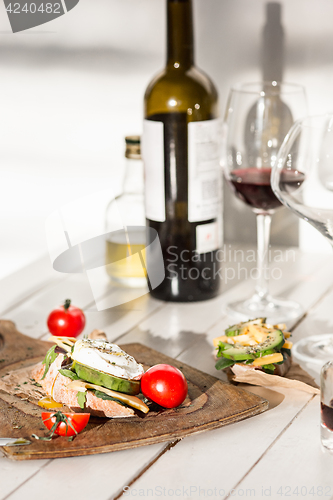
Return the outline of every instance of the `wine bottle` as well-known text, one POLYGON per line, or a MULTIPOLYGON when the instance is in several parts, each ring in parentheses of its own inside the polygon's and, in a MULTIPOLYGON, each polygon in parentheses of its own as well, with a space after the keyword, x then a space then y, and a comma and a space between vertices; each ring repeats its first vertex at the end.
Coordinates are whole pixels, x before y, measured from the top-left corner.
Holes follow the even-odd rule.
POLYGON ((281 4, 277 2, 267 2, 266 7, 266 19, 262 35, 262 95, 253 105, 249 111, 245 128, 245 136, 244 140, 247 145, 247 156, 248 164, 257 168, 271 168, 274 164, 277 153, 286 135, 293 123, 293 117, 290 108, 281 96, 281 84, 283 77, 284 32, 281 20, 281 4), (265 133, 262 133, 263 123, 270 124, 265 133))
POLYGON ((268 2, 265 7, 266 11, 266 19, 262 35, 262 74, 264 82, 270 82, 274 81, 278 82, 282 82, 283 78, 284 41, 284 30, 281 21, 281 4, 277 2, 268 2))
MULTIPOLYGON (((192 0, 167 0, 167 62, 165 68, 149 84, 145 94, 144 103, 145 117, 143 139, 143 154, 145 173, 145 203, 147 226, 157 232, 161 245, 164 263, 165 277, 161 284, 151 291, 151 295, 161 300, 180 301, 194 301, 212 298, 218 293, 220 282, 220 252, 222 233, 222 181, 219 163, 220 151, 221 123, 218 117, 218 96, 214 85, 210 79, 194 65, 192 9, 192 0)), ((153 263, 154 256, 147 248, 147 270, 153 263)))

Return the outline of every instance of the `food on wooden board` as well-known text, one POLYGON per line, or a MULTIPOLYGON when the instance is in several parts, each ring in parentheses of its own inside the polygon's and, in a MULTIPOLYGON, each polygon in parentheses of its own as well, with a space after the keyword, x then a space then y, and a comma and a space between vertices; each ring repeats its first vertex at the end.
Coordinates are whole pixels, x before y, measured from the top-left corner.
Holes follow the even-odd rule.
POLYGON ((47 325, 51 334, 56 336, 77 337, 83 330, 85 326, 85 316, 82 310, 75 306, 71 305, 71 300, 66 298, 64 305, 60 306, 52 311, 49 315, 47 319, 47 325))
MULTIPOLYGON (((54 336, 50 338, 57 344, 49 349, 43 362, 35 366, 32 372, 33 378, 40 384, 48 396, 57 403, 61 403, 77 411, 84 410, 96 416, 117 417, 126 417, 135 415, 135 409, 147 414, 149 410, 147 405, 136 396, 140 389, 140 379, 144 371, 142 365, 136 362, 134 358, 126 353, 116 345, 102 340, 83 339, 78 341, 74 338, 60 337, 54 336)), ((45 408, 50 408, 48 400, 46 402, 45 408)))
POLYGON ((141 378, 141 390, 145 397, 166 408, 174 408, 182 404, 186 397, 188 388, 186 379, 180 370, 170 365, 164 364, 158 364, 148 369, 141 378))
POLYGON ((266 318, 257 318, 231 326, 225 330, 225 334, 214 339, 213 343, 217 350, 217 357, 220 358, 215 365, 217 369, 226 369, 231 367, 236 363, 242 363, 264 371, 269 374, 281 375, 285 375, 289 369, 291 364, 291 352, 292 342, 288 340, 291 334, 286 331, 286 324, 271 325, 266 323, 266 318))

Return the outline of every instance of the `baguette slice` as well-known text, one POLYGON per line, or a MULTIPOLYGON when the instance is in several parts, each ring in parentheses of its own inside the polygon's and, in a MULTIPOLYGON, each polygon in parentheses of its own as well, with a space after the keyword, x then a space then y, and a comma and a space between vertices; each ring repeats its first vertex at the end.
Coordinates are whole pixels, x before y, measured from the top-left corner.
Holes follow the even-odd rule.
MULTIPOLYGON (((79 406, 77 398, 78 390, 67 388, 71 380, 59 373, 64 356, 63 354, 59 354, 55 360, 50 366, 48 371, 44 379, 42 379, 44 372, 46 366, 41 363, 37 364, 32 371, 32 377, 36 382, 40 383, 47 395, 52 397, 55 401, 70 407, 75 411, 82 411, 79 406)), ((88 412, 96 416, 103 416, 111 418, 122 417, 127 417, 134 416, 135 412, 132 408, 118 404, 116 401, 104 400, 95 396, 91 391, 87 391, 86 396, 86 402, 84 411, 88 412)))

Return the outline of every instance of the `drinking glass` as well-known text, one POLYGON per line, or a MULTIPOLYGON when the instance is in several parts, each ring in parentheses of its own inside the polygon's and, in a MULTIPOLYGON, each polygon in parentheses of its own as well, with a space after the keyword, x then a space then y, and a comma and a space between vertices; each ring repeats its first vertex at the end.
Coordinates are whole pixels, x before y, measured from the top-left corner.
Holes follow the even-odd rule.
MULTIPOLYGON (((295 302, 279 298, 273 298, 269 293, 269 276, 268 257, 271 216, 282 204, 274 194, 270 184, 271 169, 275 162, 277 154, 285 136, 296 119, 306 115, 307 108, 305 91, 302 85, 274 82, 245 83, 237 85, 231 89, 226 109, 225 121, 226 127, 226 155, 223 162, 224 175, 236 196, 249 206, 256 215, 257 225, 257 270, 258 276, 254 294, 251 298, 229 304, 227 308, 229 313, 244 319, 259 317, 267 317, 271 323, 285 322, 298 317, 302 314, 302 307, 295 302)), ((288 181, 292 186, 297 180, 291 175, 288 181)))
POLYGON ((333 361, 329 361, 322 367, 321 374, 321 385, 320 389, 321 399, 321 441, 323 446, 328 450, 333 451, 333 361))
MULTIPOLYGON (((300 217, 312 225, 333 245, 333 114, 305 117, 294 124, 287 135, 278 153, 275 166, 272 171, 271 181, 273 190, 278 199, 300 217), (290 185, 286 180, 293 174, 297 180, 296 184, 290 185)), ((294 355, 301 360, 322 365, 326 361, 333 359, 333 334, 322 334, 311 336, 301 340, 294 345, 293 350, 294 355)))

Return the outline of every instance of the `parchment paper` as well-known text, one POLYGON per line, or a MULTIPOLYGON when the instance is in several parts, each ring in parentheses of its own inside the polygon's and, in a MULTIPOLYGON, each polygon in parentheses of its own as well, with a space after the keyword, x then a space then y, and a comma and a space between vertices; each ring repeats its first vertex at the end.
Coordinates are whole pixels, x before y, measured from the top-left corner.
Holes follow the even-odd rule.
POLYGON ((319 394, 320 390, 310 375, 303 370, 299 365, 293 363, 289 371, 285 377, 267 374, 261 370, 254 369, 253 367, 241 364, 236 364, 231 367, 232 375, 231 380, 235 382, 245 383, 260 386, 271 386, 289 388, 300 390, 312 394, 319 394))

